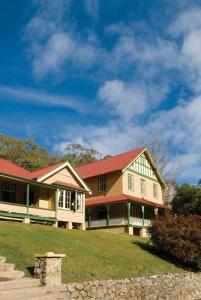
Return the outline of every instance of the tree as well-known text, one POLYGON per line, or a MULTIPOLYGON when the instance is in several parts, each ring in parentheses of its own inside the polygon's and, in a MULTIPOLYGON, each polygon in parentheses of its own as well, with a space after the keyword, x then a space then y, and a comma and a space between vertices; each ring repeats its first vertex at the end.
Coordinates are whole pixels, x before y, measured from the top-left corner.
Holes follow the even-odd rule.
POLYGON ((60 157, 56 157, 51 154, 44 148, 40 147, 31 140, 21 140, 14 138, 1 134, 0 137, 0 157, 8 160, 14 163, 31 171, 45 167, 51 164, 57 163, 58 162, 62 160, 62 158, 60 157))
POLYGON ((83 146, 79 144, 68 144, 65 149, 65 152, 64 159, 67 160, 75 167, 93 162, 101 158, 101 154, 97 151, 91 148, 88 148, 83 146))
POLYGON ((201 215, 201 188, 198 186, 192 186, 188 184, 184 184, 180 187, 177 187, 176 194, 173 199, 172 204, 172 208, 174 213, 178 215, 185 215, 194 214, 201 215))

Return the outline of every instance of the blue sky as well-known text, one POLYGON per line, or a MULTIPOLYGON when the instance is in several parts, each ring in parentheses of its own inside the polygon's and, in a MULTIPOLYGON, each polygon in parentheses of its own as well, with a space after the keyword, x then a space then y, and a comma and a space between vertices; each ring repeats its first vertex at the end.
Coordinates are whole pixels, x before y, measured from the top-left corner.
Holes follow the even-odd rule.
POLYGON ((195 183, 201 176, 201 20, 201 1, 137 0, 23 0, 16 1, 2 0, 0 4, 0 132, 20 138, 31 138, 41 145, 52 151, 63 151, 67 143, 80 143, 96 149, 104 154, 115 154, 132 148, 142 139, 147 141, 154 135, 161 134, 165 138, 170 154, 170 164, 174 161, 175 155, 182 164, 182 173, 179 180, 195 183))

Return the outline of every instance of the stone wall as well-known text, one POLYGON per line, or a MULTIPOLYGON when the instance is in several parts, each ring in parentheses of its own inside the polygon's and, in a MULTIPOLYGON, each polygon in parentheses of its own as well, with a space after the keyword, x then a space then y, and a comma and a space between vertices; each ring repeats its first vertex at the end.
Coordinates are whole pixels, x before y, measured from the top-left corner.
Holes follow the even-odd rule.
POLYGON ((104 300, 117 299, 121 300, 125 299, 140 300, 162 299, 173 300, 180 300, 201 299, 201 273, 193 273, 189 272, 187 273, 171 274, 137 278, 117 280, 91 281, 79 283, 75 283, 63 284, 60 288, 65 295, 66 295, 71 299, 100 299, 104 300))

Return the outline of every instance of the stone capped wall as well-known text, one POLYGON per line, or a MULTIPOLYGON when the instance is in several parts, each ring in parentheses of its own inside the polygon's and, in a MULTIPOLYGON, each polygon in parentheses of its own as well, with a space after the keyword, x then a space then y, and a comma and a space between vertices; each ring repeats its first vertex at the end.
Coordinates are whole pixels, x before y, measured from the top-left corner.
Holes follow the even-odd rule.
POLYGON ((143 300, 161 299, 172 300, 182 300, 201 299, 201 273, 195 273, 189 272, 187 273, 183 273, 163 275, 117 280, 88 281, 87 282, 63 284, 60 288, 70 299, 97 299, 106 300, 115 299, 124 300, 122 299, 143 300))

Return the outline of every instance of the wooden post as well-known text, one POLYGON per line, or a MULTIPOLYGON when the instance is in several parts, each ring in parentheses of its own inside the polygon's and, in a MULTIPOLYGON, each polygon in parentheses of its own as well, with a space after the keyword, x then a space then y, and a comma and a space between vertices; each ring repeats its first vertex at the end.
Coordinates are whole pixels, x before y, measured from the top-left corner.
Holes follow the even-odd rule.
POLYGON ((91 209, 89 206, 88 211, 88 228, 90 228, 91 222, 91 209))
POLYGON ((130 225, 130 201, 128 201, 127 204, 127 216, 128 224, 128 228, 130 225))
POLYGON ((108 203, 106 206, 107 214, 106 225, 109 226, 109 220, 110 218, 109 213, 109 209, 110 207, 108 203))
POLYGON ((144 227, 144 212, 145 208, 146 207, 142 206, 142 213, 143 225, 144 227))
POLYGON ((30 190, 30 185, 31 184, 27 183, 26 188, 26 199, 27 213, 28 215, 29 209, 29 204, 30 190))

